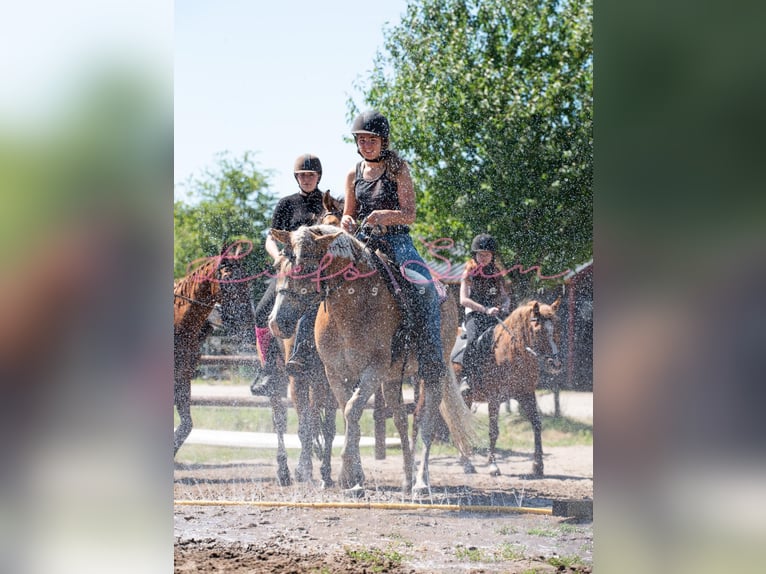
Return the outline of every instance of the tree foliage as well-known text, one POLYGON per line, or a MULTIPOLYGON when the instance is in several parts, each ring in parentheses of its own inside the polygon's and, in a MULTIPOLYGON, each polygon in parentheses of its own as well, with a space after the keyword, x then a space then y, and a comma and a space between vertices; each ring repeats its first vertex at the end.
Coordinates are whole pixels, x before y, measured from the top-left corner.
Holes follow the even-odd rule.
POLYGON ((270 226, 270 216, 276 201, 275 196, 268 191, 268 173, 263 173, 258 170, 250 152, 245 152, 240 159, 225 153, 218 155, 215 168, 207 171, 200 177, 192 178, 185 184, 191 201, 187 203, 181 200, 174 202, 174 278, 186 275, 188 265, 198 259, 220 253, 223 246, 240 239, 245 239, 253 242, 253 251, 246 261, 253 275, 265 270, 271 261, 262 246, 266 232, 270 226))
MULTIPOLYGON (((401 24, 385 31, 385 49, 377 54, 368 86, 360 86, 368 107, 378 108, 391 119, 392 145, 410 160, 418 201, 417 234, 427 238, 450 237, 466 249, 475 233, 490 232, 498 238, 505 262, 541 266, 542 275, 554 275, 592 257, 592 199, 593 165, 592 115, 592 0, 422 0, 410 3, 401 24)), ((359 110, 349 101, 350 116, 359 110)))

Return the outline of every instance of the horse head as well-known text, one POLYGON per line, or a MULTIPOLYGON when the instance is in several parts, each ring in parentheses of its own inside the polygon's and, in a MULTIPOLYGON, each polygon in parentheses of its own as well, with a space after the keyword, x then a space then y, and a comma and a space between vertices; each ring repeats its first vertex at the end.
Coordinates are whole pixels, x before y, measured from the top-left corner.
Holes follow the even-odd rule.
POLYGON ((329 190, 324 192, 322 200, 322 204, 324 209, 322 213, 318 216, 318 222, 321 224, 340 226, 340 223, 343 212, 344 204, 344 200, 338 200, 332 197, 329 190))
POLYGON ((560 341, 559 323, 557 312, 560 302, 558 298, 553 304, 541 304, 537 301, 530 302, 529 321, 532 344, 528 350, 537 357, 543 370, 552 375, 560 373, 562 369, 562 364, 559 357, 560 341))
POLYGON ((309 306, 323 299, 327 294, 330 283, 337 283, 338 267, 344 258, 352 254, 351 243, 355 241, 351 236, 337 227, 329 225, 317 225, 309 227, 301 227, 292 232, 272 229, 270 234, 282 246, 282 252, 277 264, 279 270, 276 281, 276 294, 275 303, 269 318, 269 327, 274 334, 283 338, 291 336, 298 320, 306 311, 309 306))

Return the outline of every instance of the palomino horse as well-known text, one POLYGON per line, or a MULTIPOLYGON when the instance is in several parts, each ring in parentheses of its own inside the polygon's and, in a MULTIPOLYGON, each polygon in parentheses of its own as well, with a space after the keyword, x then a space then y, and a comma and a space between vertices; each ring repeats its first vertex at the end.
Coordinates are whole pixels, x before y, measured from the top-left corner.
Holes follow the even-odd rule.
MULTIPOLYGON (((461 398, 453 371, 448 367, 438 386, 426 384, 421 392, 418 417, 423 442, 422 461, 413 487, 414 462, 408 434, 408 418, 402 403, 402 380, 415 370, 415 357, 392 356, 392 344, 401 319, 399 307, 377 271, 371 254, 362 243, 346 232, 330 225, 318 225, 289 232, 272 230, 273 237, 286 246, 277 281, 277 298, 268 322, 272 332, 278 335, 291 332, 296 319, 308 305, 320 301, 315 327, 317 349, 325 367, 328 381, 338 403, 343 408, 346 425, 339 482, 342 489, 364 484, 364 477, 359 449, 360 431, 359 421, 365 406, 377 388, 381 388, 387 405, 392 408, 394 422, 401 439, 404 470, 403 488, 406 494, 429 490, 429 456, 435 419, 439 408, 455 442, 464 457, 470 456, 473 433, 471 413, 461 398)), ((442 305, 442 338, 445 351, 445 364, 450 364, 448 355, 456 335, 458 308, 453 298, 447 298, 442 305)))
MULTIPOLYGON (((519 306, 503 321, 498 323, 492 330, 492 351, 481 364, 481 380, 472 382, 472 389, 464 396, 469 407, 474 401, 488 403, 489 425, 489 455, 490 473, 495 476, 501 474, 495 460, 495 449, 498 436, 498 415, 500 405, 512 398, 519 402, 520 408, 532 425, 534 433, 534 454, 533 475, 538 478, 543 476, 543 456, 541 436, 541 424, 535 392, 541 367, 553 375, 561 370, 558 352, 559 337, 557 312, 559 300, 550 305, 542 304, 536 301, 531 301, 519 306)), ((460 365, 454 364, 455 369, 459 372, 460 365)))

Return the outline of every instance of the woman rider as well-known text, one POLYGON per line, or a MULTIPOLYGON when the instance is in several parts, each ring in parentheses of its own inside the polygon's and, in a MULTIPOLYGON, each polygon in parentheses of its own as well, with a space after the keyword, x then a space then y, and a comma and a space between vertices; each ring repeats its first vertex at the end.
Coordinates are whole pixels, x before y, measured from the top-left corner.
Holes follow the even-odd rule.
POLYGON ((461 383, 461 392, 466 393, 477 379, 477 367, 481 362, 474 345, 479 336, 488 329, 497 325, 498 319, 508 314, 510 304, 510 300, 504 276, 505 272, 501 263, 496 259, 497 242, 491 235, 484 233, 476 236, 471 243, 471 258, 466 264, 460 285, 460 304, 467 309, 464 324, 466 335, 466 344, 463 356, 463 377, 461 383))
POLYGON ((383 249, 394 261, 413 288, 404 290, 414 293, 410 310, 412 323, 419 329, 417 350, 420 377, 428 384, 438 384, 445 369, 440 332, 441 318, 438 296, 429 271, 414 245, 408 229, 415 220, 415 196, 408 163, 389 147, 390 126, 387 118, 377 110, 369 110, 357 116, 353 123, 351 132, 355 139, 357 151, 362 158, 349 172, 346 179, 344 212, 340 223, 347 232, 355 231, 357 218, 364 224, 360 238, 367 239, 370 228, 382 245, 383 249))

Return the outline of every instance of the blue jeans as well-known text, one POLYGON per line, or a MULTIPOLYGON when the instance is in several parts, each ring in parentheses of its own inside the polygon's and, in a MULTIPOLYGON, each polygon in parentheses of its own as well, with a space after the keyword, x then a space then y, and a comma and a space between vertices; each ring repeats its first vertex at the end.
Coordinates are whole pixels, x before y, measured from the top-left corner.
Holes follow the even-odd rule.
POLYGON ((389 247, 388 251, 393 257, 396 264, 410 282, 417 296, 415 301, 416 325, 422 325, 421 343, 418 347, 419 375, 427 380, 440 375, 445 367, 443 360, 443 352, 441 338, 441 319, 438 295, 430 273, 424 261, 416 249, 409 233, 385 235, 382 239, 389 247))

